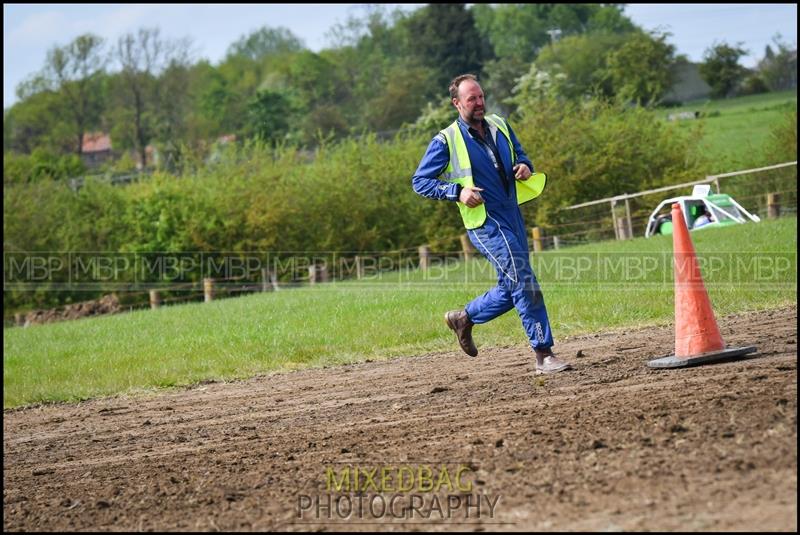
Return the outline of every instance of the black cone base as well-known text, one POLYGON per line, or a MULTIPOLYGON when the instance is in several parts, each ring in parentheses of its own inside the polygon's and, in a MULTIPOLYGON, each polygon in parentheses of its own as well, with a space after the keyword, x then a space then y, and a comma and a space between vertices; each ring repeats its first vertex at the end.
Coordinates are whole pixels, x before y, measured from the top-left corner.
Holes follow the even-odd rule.
POLYGON ((750 346, 739 348, 729 348, 716 352, 706 353, 691 357, 685 358, 679 358, 673 355, 649 361, 647 364, 649 368, 670 368, 685 367, 704 364, 732 358, 745 355, 757 351, 756 346, 750 346))

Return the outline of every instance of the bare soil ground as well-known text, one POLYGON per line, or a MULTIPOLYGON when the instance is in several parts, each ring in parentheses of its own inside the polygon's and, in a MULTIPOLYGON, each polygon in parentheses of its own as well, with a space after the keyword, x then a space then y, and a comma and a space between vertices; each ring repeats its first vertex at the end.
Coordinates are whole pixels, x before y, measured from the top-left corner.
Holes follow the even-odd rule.
MULTIPOLYGON (((474 360, 457 351, 270 375, 233 383, 210 383, 191 389, 4 411, 4 530, 12 530, 490 530, 584 530, 797 531, 797 309, 793 307, 718 319, 728 346, 758 345, 758 353, 752 358, 677 370, 650 370, 645 362, 670 353, 675 341, 671 326, 582 336, 562 341, 556 348, 577 369, 545 378, 534 376, 532 352, 525 346, 480 348, 480 329, 475 330, 481 354, 474 360), (467 466, 462 474, 472 487, 467 491, 418 492, 431 516, 409 505, 393 517, 374 507, 366 515, 341 517, 322 509, 301 510, 302 495, 315 500, 329 496, 325 468, 366 470, 402 464, 412 468, 467 466), (469 495, 497 500, 491 512, 455 508, 450 519, 433 510, 433 495, 446 500, 469 495)), ((368 485, 364 497, 377 495, 368 485)))

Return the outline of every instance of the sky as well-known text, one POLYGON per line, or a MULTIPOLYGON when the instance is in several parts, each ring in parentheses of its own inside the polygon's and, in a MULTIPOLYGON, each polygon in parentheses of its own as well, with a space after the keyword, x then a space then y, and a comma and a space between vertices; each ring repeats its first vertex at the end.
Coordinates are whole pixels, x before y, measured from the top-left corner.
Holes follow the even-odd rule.
MULTIPOLYGON (((159 27, 163 38, 174 39, 191 38, 196 52, 195 59, 206 58, 215 64, 222 60, 229 46, 241 37, 263 26, 288 28, 314 52, 329 47, 328 30, 338 23, 343 23, 351 16, 363 16, 366 6, 356 4, 4 4, 4 109, 16 102, 15 88, 18 84, 41 69, 50 48, 67 44, 79 35, 90 32, 105 38, 110 45, 124 34, 145 27, 159 27)), ((778 32, 785 42, 797 46, 797 4, 628 4, 624 12, 638 25, 647 30, 663 30, 672 34, 668 41, 692 61, 700 61, 705 50, 717 42, 740 44, 751 53, 741 59, 741 64, 753 68, 778 32)), ((423 4, 386 4, 387 8, 416 9, 423 4)))

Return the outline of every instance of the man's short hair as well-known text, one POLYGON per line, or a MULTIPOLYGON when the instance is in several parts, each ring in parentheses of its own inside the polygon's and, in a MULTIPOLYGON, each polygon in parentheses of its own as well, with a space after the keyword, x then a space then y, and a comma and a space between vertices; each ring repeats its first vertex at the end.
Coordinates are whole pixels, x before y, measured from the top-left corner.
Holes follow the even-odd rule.
POLYGON ((472 74, 462 74, 453 79, 449 87, 449 90, 451 98, 458 98, 458 90, 460 83, 466 80, 471 80, 477 82, 477 77, 472 74))

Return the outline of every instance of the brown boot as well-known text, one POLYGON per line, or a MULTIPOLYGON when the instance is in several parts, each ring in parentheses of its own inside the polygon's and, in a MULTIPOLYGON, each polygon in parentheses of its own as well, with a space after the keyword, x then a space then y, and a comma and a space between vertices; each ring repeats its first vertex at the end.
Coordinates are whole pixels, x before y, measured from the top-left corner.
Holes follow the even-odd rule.
POLYGON ((445 315, 445 321, 449 328, 455 331, 460 346, 465 353, 473 357, 477 356, 478 351, 472 338, 472 328, 474 324, 470 319, 465 310, 448 311, 445 315))
POLYGON ((535 373, 536 375, 557 373, 563 371, 572 369, 571 365, 555 356, 552 352, 543 352, 535 351, 537 360, 535 373))

